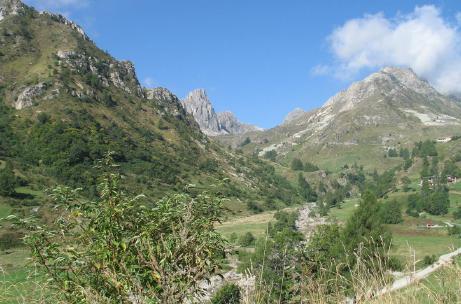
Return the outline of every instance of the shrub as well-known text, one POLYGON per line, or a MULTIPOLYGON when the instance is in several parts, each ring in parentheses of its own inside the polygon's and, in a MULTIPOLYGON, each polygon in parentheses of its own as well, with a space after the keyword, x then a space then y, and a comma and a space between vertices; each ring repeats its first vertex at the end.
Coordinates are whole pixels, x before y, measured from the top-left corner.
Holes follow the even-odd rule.
POLYGON ((276 161, 277 153, 275 150, 272 150, 265 152, 264 157, 265 158, 274 162, 276 161))
POLYGON ((193 198, 186 194, 177 194, 166 197, 148 207, 142 200, 143 196, 129 197, 120 188, 120 175, 114 171, 110 156, 102 164, 102 170, 108 170, 102 175, 97 202, 79 199, 78 190, 72 190, 66 187, 59 187, 52 191, 51 196, 55 200, 57 217, 54 222, 46 226, 31 218, 19 221, 28 232, 24 240, 31 249, 33 259, 47 276, 52 286, 68 303, 132 303, 134 298, 139 302, 165 303, 167 304, 182 303, 188 298, 200 291, 199 282, 209 278, 219 269, 218 262, 224 255, 224 241, 219 233, 213 228, 222 212, 221 201, 202 193, 193 198))
POLYGON ((424 256, 423 260, 423 264, 426 266, 427 266, 431 265, 437 261, 437 257, 434 255, 428 255, 424 256))
POLYGON ((256 240, 256 239, 252 233, 250 232, 248 232, 241 236, 239 243, 242 247, 249 247, 254 245, 256 240))
POLYGON ((226 284, 220 288, 215 294, 212 298, 211 301, 212 304, 236 304, 240 303, 241 295, 239 287, 235 284, 226 284))

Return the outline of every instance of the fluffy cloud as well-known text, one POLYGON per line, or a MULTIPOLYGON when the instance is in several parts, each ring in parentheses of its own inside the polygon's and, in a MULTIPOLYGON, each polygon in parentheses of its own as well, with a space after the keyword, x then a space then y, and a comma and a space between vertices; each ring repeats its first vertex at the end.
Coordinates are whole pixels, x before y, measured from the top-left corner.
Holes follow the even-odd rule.
MULTIPOLYGON (((352 19, 333 31, 328 40, 330 46, 335 58, 335 64, 318 66, 313 69, 314 74, 333 74, 340 78, 351 78, 363 69, 373 69, 391 65, 411 67, 416 73, 430 82, 440 91, 446 93, 461 93, 461 33, 456 24, 451 24, 442 17, 440 9, 434 6, 429 5, 415 8, 412 13, 405 15, 399 15, 392 19, 386 18, 382 13, 371 15, 366 15, 362 18, 352 19)), ((461 15, 457 14, 456 19, 461 20, 461 15)))

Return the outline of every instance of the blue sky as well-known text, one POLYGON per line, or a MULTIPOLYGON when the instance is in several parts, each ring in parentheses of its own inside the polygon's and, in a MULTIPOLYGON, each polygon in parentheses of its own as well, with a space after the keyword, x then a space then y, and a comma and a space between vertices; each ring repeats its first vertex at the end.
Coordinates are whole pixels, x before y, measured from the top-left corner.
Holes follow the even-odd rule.
MULTIPOLYGON (((433 63, 434 58, 445 57, 450 48, 451 61, 459 61, 459 35, 458 26, 461 21, 461 1, 436 1, 432 2, 412 1, 358 1, 248 0, 61 0, 25 0, 38 8, 62 13, 81 25, 97 45, 119 59, 134 61, 139 79, 145 85, 166 87, 182 98, 193 88, 205 88, 217 111, 231 110, 243 121, 269 128, 281 122, 286 114, 296 107, 310 109, 321 106, 328 98, 366 74, 388 64, 408 65, 442 88, 453 89, 449 82, 443 80, 440 60, 433 63), (435 55, 430 52, 425 57, 414 59, 414 54, 401 54, 401 45, 407 43, 409 35, 420 35, 411 30, 423 24, 431 31, 439 20, 443 23, 438 30, 415 44, 411 49, 435 49, 435 55), (444 41, 452 39, 453 45, 436 41, 428 46, 427 41, 441 36, 444 41), (374 48, 356 38, 364 35, 376 43, 374 48), (373 26, 376 22, 388 38, 382 41, 384 33, 378 38, 373 26), (421 13, 416 8, 431 4, 432 12, 421 13), (453 37, 443 26, 454 32, 453 37), (390 55, 397 52, 400 57, 390 55)), ((444 62, 448 69, 450 62, 444 62)))

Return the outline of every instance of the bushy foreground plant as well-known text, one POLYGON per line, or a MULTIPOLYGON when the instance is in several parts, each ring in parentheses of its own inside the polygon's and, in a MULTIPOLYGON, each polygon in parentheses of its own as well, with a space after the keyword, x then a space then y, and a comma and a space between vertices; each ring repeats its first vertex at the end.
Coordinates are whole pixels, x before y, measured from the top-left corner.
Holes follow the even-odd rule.
POLYGON ((25 238, 25 242, 32 250, 32 258, 43 270, 49 278, 51 285, 65 302, 72 303, 180 303, 200 293, 199 283, 214 274, 219 266, 218 259, 224 256, 224 240, 213 228, 221 212, 221 202, 204 194, 193 198, 186 194, 177 194, 166 197, 150 206, 146 204, 143 196, 130 197, 122 191, 120 186, 121 176, 114 172, 109 156, 103 163, 103 168, 109 169, 103 176, 99 188, 99 199, 95 201, 88 201, 78 198, 78 190, 72 190, 66 187, 57 187, 51 194, 56 204, 56 218, 52 225, 44 226, 30 219, 21 222, 29 231, 25 238))

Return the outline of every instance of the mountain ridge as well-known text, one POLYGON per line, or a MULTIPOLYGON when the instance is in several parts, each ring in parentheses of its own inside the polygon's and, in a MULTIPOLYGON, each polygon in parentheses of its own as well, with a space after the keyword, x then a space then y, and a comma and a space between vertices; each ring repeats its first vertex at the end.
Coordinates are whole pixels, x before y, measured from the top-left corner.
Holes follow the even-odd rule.
MULTIPOLYGON (((432 139, 456 135, 461 125, 461 106, 450 98, 438 92, 426 81, 418 77, 411 69, 395 67, 387 67, 366 77, 352 84, 346 89, 329 98, 322 107, 307 112, 299 111, 292 118, 278 126, 258 134, 247 133, 254 145, 246 147, 248 153, 257 153, 261 156, 272 150, 277 152, 279 161, 284 162, 296 156, 315 163, 315 155, 328 165, 327 157, 337 158, 338 162, 357 161, 364 158, 363 151, 364 147, 369 147, 370 154, 376 162, 390 148, 403 145, 408 146, 419 140, 432 139)), ((237 146, 245 139, 241 135, 232 138, 218 137, 223 144, 237 146)))
POLYGON ((195 89, 187 94, 187 95, 182 101, 182 103, 187 112, 191 114, 195 119, 204 133, 210 136, 243 134, 249 132, 262 130, 261 128, 240 122, 232 112, 228 111, 216 113, 212 104, 205 90, 203 89, 195 89))

